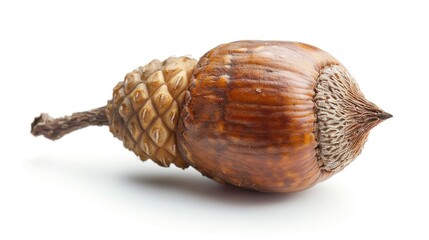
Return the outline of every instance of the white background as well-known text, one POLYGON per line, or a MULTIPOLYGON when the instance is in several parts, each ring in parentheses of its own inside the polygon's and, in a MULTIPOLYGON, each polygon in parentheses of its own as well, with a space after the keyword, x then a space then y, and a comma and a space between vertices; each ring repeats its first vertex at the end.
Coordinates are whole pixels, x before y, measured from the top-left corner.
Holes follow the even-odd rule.
POLYGON ((284 239, 368 239, 377 238, 428 239, 429 194, 428 119, 428 10, 423 1, 373 1, 369 3, 338 1, 254 1, 143 1, 112 3, 108 1, 39 1, 0 1, 0 115, 0 239, 155 239, 167 237, 177 239, 229 239, 263 239, 267 236, 278 236, 284 239), (366 97, 395 116, 373 130, 362 154, 341 173, 309 190, 298 194, 261 194, 220 185, 202 176, 193 169, 161 168, 149 161, 142 163, 103 127, 87 128, 55 142, 30 136, 30 122, 41 112, 48 112, 55 117, 104 105, 111 96, 111 90, 126 73, 154 58, 163 59, 173 55, 191 55, 197 58, 218 44, 242 39, 287 40, 306 42, 328 51, 343 63, 357 80, 366 97))

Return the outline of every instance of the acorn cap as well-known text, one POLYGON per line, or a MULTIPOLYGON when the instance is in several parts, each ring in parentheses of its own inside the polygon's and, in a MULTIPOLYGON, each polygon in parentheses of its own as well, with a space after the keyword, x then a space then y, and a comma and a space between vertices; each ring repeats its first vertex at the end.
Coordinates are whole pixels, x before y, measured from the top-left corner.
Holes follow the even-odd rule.
POLYGON ((106 113, 110 123, 109 128, 113 135, 123 141, 125 147, 135 153, 142 160, 151 159, 161 166, 167 167, 172 163, 181 168, 185 168, 189 166, 180 156, 177 149, 175 131, 180 115, 180 109, 183 104, 183 98, 184 92, 188 85, 190 77, 196 63, 196 60, 185 57, 171 57, 162 62, 155 60, 152 61, 144 67, 140 67, 126 75, 124 81, 117 84, 113 92, 112 100, 108 102, 106 113))

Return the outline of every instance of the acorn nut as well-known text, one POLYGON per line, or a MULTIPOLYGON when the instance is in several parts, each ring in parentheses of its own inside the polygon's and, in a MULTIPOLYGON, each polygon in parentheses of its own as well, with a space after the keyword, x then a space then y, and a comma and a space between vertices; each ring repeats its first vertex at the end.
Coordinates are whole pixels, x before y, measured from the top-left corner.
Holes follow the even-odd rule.
POLYGON ((142 160, 151 159, 158 164, 165 167, 173 164, 181 168, 193 167, 206 176, 220 182, 262 192, 294 192, 306 189, 342 170, 359 155, 371 129, 382 121, 392 116, 365 99, 354 79, 343 65, 329 54, 315 47, 303 43, 275 41, 239 41, 221 45, 211 50, 197 61, 187 57, 171 57, 163 62, 156 60, 127 74, 124 80, 114 88, 112 100, 108 101, 107 106, 55 119, 43 113, 33 121, 31 133, 36 136, 43 135, 53 141, 75 130, 92 125, 108 125, 113 135, 121 140, 126 148, 132 151, 142 160))

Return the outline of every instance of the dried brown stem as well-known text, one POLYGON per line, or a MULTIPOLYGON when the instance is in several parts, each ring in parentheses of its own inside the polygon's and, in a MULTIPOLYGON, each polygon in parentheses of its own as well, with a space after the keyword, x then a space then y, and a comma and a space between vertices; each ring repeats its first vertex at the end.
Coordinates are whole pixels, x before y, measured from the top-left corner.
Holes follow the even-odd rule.
POLYGON ((107 116, 105 111, 106 107, 100 107, 89 111, 74 113, 70 116, 67 116, 59 118, 52 118, 48 114, 42 113, 38 118, 37 116, 31 125, 31 133, 35 136, 43 135, 45 137, 52 140, 56 140, 59 139, 65 135, 79 129, 89 126, 95 125, 99 126, 108 125, 109 123, 107 116))

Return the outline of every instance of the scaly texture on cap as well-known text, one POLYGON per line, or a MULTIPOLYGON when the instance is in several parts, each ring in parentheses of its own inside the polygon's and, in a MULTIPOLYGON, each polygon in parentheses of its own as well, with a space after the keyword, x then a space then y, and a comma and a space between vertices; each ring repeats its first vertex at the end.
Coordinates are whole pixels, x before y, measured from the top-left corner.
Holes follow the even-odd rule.
POLYGON ((188 86, 192 71, 197 61, 186 57, 171 57, 163 62, 156 60, 152 61, 144 67, 140 67, 126 75, 124 81, 117 84, 113 92, 113 98, 108 104, 106 110, 109 121, 109 127, 114 136, 123 141, 125 147, 135 153, 142 160, 151 159, 160 165, 167 167, 172 163, 181 168, 185 168, 190 165, 183 161, 178 153, 175 134, 175 131, 183 101, 184 91, 188 86))

